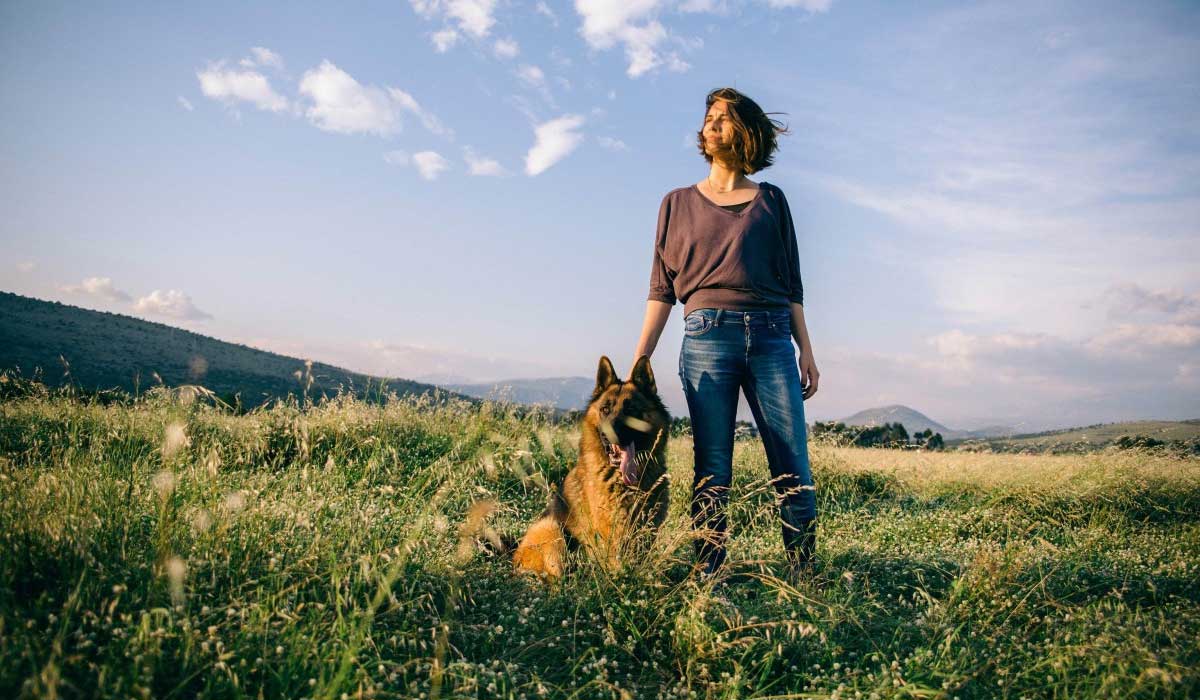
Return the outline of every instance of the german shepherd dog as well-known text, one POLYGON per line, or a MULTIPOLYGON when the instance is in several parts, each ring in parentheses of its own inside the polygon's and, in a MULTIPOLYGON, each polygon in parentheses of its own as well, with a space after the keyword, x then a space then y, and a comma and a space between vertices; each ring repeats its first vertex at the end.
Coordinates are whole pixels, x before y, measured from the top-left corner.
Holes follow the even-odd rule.
POLYGON ((517 571, 533 573, 550 581, 562 575, 565 552, 581 545, 612 571, 636 534, 657 533, 665 517, 668 503, 668 482, 666 474, 667 445, 670 417, 657 391, 648 356, 643 355, 637 360, 627 381, 619 380, 607 355, 600 358, 596 384, 581 423, 579 461, 552 490, 547 508, 530 527, 518 544, 512 560, 517 571))

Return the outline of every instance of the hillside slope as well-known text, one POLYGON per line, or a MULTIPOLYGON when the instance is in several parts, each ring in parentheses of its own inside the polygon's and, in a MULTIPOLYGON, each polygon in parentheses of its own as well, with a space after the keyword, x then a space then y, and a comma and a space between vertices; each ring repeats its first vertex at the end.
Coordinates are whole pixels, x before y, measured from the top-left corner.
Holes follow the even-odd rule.
MULTIPOLYGON (((306 361, 216 339, 193 332, 124 315, 86 309, 0 291, 0 368, 19 369, 24 376, 32 376, 40 369, 44 383, 58 387, 68 381, 61 356, 69 364, 69 381, 88 391, 117 388, 132 392, 158 384, 155 372, 167 386, 197 383, 224 396, 239 393, 244 406, 252 407, 277 397, 302 394, 305 386, 295 372, 304 373, 306 361)), ((311 369, 313 381, 308 390, 309 396, 333 395, 341 386, 361 397, 379 393, 381 386, 402 396, 428 393, 439 387, 401 379, 382 379, 314 361, 311 369)), ((476 402, 470 397, 440 389, 444 393, 476 402)))

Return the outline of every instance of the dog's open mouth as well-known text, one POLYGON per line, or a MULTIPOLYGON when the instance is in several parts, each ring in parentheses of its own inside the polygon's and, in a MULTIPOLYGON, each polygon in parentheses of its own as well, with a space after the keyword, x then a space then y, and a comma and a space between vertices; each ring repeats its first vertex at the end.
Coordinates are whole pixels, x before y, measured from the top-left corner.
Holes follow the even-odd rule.
POLYGON ((602 432, 600 436, 612 467, 619 470, 626 484, 632 486, 637 484, 639 479, 641 470, 650 455, 649 451, 638 452, 634 440, 625 445, 615 444, 607 439, 602 432))

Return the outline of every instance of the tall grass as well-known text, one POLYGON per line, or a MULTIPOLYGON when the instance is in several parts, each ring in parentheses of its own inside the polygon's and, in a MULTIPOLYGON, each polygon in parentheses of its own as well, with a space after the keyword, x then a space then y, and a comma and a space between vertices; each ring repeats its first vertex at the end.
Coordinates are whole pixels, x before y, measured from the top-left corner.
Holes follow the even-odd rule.
POLYGON ((508 564, 474 546, 495 531, 516 535, 544 506, 546 485, 562 477, 577 457, 578 429, 500 407, 397 399, 378 406, 343 398, 315 405, 277 405, 237 417, 191 395, 161 391, 132 403, 92 404, 41 393, 9 397, 0 408, 0 697, 796 698, 1184 698, 1200 694, 1200 462, 1136 451, 1057 456, 918 453, 811 445, 821 518, 818 558, 822 582, 791 586, 782 579, 780 527, 761 442, 737 442, 731 512, 731 568, 738 580, 720 595, 691 576, 687 501, 691 480, 691 443, 684 437, 670 442, 671 512, 654 550, 614 575, 578 556, 561 584, 550 589, 512 576, 508 564))

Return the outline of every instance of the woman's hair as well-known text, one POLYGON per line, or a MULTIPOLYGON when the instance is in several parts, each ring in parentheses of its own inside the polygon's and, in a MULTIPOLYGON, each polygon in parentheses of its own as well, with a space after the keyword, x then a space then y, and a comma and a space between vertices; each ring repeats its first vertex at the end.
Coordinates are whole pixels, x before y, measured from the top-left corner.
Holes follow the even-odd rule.
MULTIPOLYGON (((706 98, 705 117, 715 101, 723 100, 728 102, 729 117, 733 127, 733 140, 714 149, 715 154, 726 163, 748 175, 769 167, 773 164, 772 154, 778 148, 776 134, 789 133, 787 127, 767 116, 756 102, 733 88, 724 87, 710 91, 706 98)), ((708 163, 712 164, 713 154, 706 152, 703 125, 697 133, 697 143, 700 152, 708 163)))

